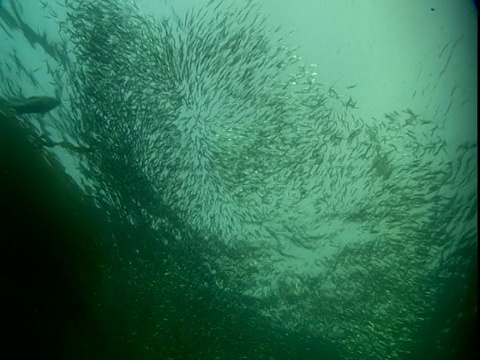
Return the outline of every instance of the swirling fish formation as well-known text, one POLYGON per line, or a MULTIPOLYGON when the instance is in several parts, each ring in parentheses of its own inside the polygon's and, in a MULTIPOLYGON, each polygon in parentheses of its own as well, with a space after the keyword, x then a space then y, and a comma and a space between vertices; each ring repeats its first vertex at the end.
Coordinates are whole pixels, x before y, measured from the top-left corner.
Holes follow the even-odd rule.
POLYGON ((87 156, 92 167, 98 169, 98 194, 113 194, 106 200, 125 210, 126 217, 140 213, 152 229, 162 229, 170 221, 167 212, 173 213, 183 226, 193 229, 198 236, 188 239, 177 224, 178 240, 202 242, 204 262, 216 278, 217 291, 239 293, 257 313, 280 327, 323 337, 342 351, 342 359, 391 359, 410 356, 418 332, 435 314, 436 299, 447 294, 447 285, 460 278, 471 263, 461 256, 475 248, 476 224, 475 169, 474 164, 476 144, 466 143, 452 151, 444 139, 443 127, 434 119, 428 119, 409 109, 394 111, 379 119, 362 119, 355 115, 356 102, 317 82, 317 66, 302 63, 296 49, 288 47, 280 29, 271 30, 254 1, 247 1, 240 5, 210 1, 200 8, 191 10, 183 17, 174 16, 156 20, 143 15, 131 1, 98 0, 67 3, 68 18, 63 28, 73 43, 70 61, 65 62, 72 114, 68 131, 96 150, 87 156))

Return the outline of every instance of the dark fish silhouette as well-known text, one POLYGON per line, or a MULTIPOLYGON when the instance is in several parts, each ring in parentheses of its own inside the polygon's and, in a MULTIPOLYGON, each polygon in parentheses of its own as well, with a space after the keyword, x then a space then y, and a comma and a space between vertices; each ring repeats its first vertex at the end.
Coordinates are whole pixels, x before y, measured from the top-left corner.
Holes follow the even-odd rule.
POLYGON ((55 108, 60 104, 60 100, 55 98, 44 96, 35 96, 37 97, 32 97, 22 100, 12 100, 5 103, 10 108, 14 110, 17 115, 35 113, 43 114, 55 108))

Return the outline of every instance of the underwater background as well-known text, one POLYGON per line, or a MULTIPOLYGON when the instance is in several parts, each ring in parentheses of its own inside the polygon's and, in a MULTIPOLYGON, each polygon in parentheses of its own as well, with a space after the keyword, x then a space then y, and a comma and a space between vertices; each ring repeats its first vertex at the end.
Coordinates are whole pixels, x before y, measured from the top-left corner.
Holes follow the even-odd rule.
POLYGON ((214 1, 68 0, 32 2, 5 0, 0 3, 0 166, 2 219, 0 223, 1 271, 4 299, 4 349, 22 357, 58 359, 474 359, 479 354, 474 340, 477 327, 477 9, 468 1, 405 2, 381 1, 214 1), (59 99, 62 104, 45 114, 22 114, 14 109, 34 95, 59 99))

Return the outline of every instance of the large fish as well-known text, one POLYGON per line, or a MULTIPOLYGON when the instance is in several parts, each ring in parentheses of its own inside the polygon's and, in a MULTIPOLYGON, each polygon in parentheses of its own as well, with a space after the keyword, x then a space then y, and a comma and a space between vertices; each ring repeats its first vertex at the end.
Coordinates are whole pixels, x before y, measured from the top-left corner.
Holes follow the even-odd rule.
POLYGON ((43 114, 55 108, 60 104, 60 100, 52 97, 44 96, 36 96, 20 100, 11 100, 9 101, 0 99, 0 104, 3 104, 3 107, 7 107, 15 111, 15 114, 20 115, 22 114, 37 113, 43 114))

